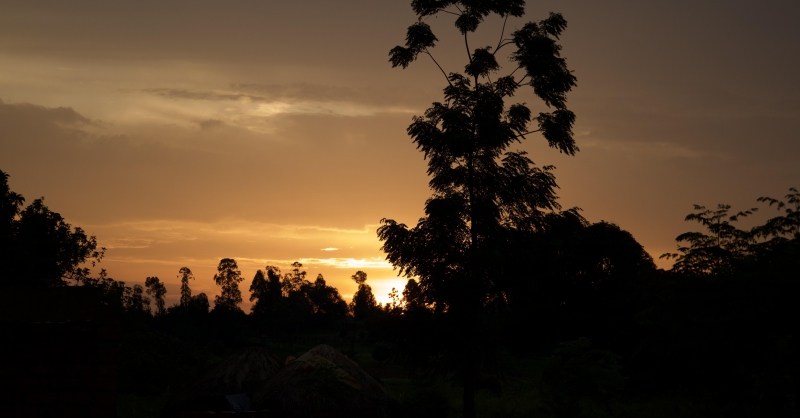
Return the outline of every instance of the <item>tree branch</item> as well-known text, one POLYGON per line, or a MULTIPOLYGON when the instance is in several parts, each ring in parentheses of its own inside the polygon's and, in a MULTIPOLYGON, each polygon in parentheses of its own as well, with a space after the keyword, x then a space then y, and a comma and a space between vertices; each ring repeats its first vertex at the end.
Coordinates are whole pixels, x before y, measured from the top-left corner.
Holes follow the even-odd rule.
POLYGON ((521 68, 522 68, 522 66, 518 66, 517 68, 508 75, 509 77, 514 75, 514 73, 521 68))
POLYGON ((515 136, 511 139, 516 139, 522 137, 524 137, 524 135, 532 134, 533 133, 539 132, 542 130, 540 129, 536 129, 538 130, 529 131, 515 136))
POLYGON ((499 41, 496 50, 500 49, 501 46, 500 46, 503 40, 505 27, 507 22, 508 16, 508 14, 506 14, 504 20, 501 32, 500 40, 499 41))
POLYGON ((437 66, 445 77, 449 85, 452 87, 452 83, 450 82, 449 78, 443 69, 435 59, 430 52, 426 48, 424 51, 433 61, 437 66))
MULTIPOLYGON (((494 52, 493 51, 493 55, 494 55, 503 47, 507 45, 515 43, 512 41, 514 40, 506 40, 509 41, 501 44, 498 44, 498 46, 494 52)), ((502 43, 502 40, 501 41, 502 43)))
POLYGON ((472 62, 472 57, 470 51, 470 49, 468 43, 467 34, 465 31, 464 36, 466 49, 470 63, 472 62))
POLYGON ((437 9, 437 12, 442 12, 450 14, 457 16, 460 16, 460 14, 443 9, 437 9))

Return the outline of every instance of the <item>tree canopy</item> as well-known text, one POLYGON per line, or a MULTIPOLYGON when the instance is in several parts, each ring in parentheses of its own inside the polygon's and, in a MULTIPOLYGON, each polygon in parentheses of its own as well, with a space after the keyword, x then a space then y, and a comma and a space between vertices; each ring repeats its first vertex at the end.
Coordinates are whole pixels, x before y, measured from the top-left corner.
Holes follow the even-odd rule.
POLYGON ((61 286, 82 281, 90 274, 87 264, 93 266, 102 259, 105 249, 99 248, 95 237, 88 235, 79 227, 73 227, 59 214, 50 210, 44 203, 44 198, 37 199, 23 209, 24 197, 10 190, 8 183, 9 175, 0 170, 0 251, 0 259, 6 271, 0 281, 6 286, 61 286))
POLYGON ((220 260, 217 270, 217 274, 214 275, 214 280, 217 285, 221 287, 221 294, 214 297, 215 309, 234 311, 238 311, 242 310, 238 306, 242 301, 242 296, 238 285, 243 279, 237 265, 236 260, 229 258, 225 258, 220 260))

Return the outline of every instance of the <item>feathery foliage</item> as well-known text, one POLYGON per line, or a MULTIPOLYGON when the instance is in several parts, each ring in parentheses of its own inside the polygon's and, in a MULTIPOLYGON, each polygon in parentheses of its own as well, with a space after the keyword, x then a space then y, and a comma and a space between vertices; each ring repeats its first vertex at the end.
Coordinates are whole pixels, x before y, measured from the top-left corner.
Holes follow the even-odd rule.
POLYGON ((503 277, 503 254, 513 243, 513 231, 534 231, 547 213, 560 209, 555 192, 556 185, 551 166, 536 167, 524 151, 510 149, 533 132, 541 133, 551 147, 569 155, 579 151, 571 134, 576 115, 566 108, 566 95, 576 84, 576 78, 568 69, 557 41, 568 24, 560 14, 552 13, 544 20, 528 23, 506 37, 505 26, 509 16, 522 17, 525 2, 521 0, 469 0, 453 1, 419 0, 411 3, 419 20, 408 28, 405 46, 396 46, 389 53, 392 66, 406 68, 422 54, 429 56, 445 76, 444 102, 436 102, 421 116, 415 116, 407 132, 428 161, 429 184, 433 194, 425 204, 425 216, 413 227, 385 218, 377 231, 388 261, 404 275, 418 278, 420 302, 454 321, 448 328, 453 334, 453 356, 465 380, 464 417, 474 417, 475 346, 487 347, 490 341, 478 342, 479 336, 489 336, 492 332, 482 332, 483 317, 480 311, 491 301, 505 297, 497 279, 503 277), (445 71, 431 54, 438 39, 424 19, 441 14, 456 16, 454 24, 464 39, 468 57, 463 73, 445 71), (482 22, 493 14, 505 20, 497 47, 488 46, 470 50, 469 34, 476 31, 482 22), (535 115, 525 103, 506 103, 522 86, 528 86, 552 111, 535 115), (509 60, 517 67, 507 75, 495 76, 501 68, 497 53, 510 46, 509 60), (539 127, 530 131, 532 122, 539 127), (514 78, 518 70, 523 76, 514 78))

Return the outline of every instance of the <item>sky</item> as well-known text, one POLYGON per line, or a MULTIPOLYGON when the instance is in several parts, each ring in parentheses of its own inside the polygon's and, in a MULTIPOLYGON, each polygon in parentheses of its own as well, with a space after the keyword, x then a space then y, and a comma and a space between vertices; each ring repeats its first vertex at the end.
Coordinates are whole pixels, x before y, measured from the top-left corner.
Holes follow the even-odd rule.
MULTIPOLYGON (((426 163, 404 131, 412 119, 440 97, 446 80, 431 61, 420 60, 405 70, 390 67, 387 51, 404 41, 405 29, 416 20, 408 1, 358 0, 285 2, 271 1, 14 1, 0 0, 0 169, 10 174, 10 187, 29 201, 44 196, 46 205, 97 238, 107 249, 102 265, 112 278, 134 284, 156 275, 168 284, 168 304, 178 301, 178 270, 185 265, 194 271, 193 292, 219 293, 212 279, 220 258, 236 258, 243 275, 244 295, 257 269, 273 264, 287 271, 293 260, 302 262, 312 281, 320 273, 348 299, 356 289, 349 276, 363 269, 379 300, 405 283, 385 260, 375 231, 383 217, 414 225, 429 194, 426 163)), ((576 114, 575 137, 581 151, 572 158, 547 147, 545 139, 533 135, 515 149, 526 150, 538 165, 555 165, 561 206, 581 208, 587 220, 613 222, 633 234, 662 268, 670 265, 657 256, 676 250, 675 236, 698 227, 682 220, 697 205, 728 203, 739 209, 754 207, 759 196, 783 197, 790 187, 800 187, 800 17, 800 1, 705 0, 658 2, 610 0, 606 1, 529 1, 523 18, 509 20, 507 30, 560 11, 568 21, 562 53, 579 81, 567 103, 576 114)), ((440 40, 433 54, 447 71, 463 71, 466 51, 450 16, 426 19, 440 40)), ((497 17, 488 19, 470 41, 473 47, 497 44, 502 22, 497 17)), ((514 97, 537 108, 539 100, 529 91, 514 97)))

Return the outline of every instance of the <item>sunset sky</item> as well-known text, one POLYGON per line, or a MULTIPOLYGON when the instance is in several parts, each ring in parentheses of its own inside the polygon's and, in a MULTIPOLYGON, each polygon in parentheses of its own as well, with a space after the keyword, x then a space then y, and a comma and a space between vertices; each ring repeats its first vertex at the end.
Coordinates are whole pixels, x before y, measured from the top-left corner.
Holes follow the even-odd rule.
MULTIPOLYGON (((348 278, 357 270, 365 270, 379 300, 405 283, 384 260, 375 232, 381 217, 415 225, 428 195, 426 163, 404 131, 413 117, 441 98, 444 79, 432 62, 421 59, 406 70, 391 69, 387 51, 404 41, 405 29, 416 20, 407 0, 263 1, 0 1, 0 169, 10 174, 10 187, 30 201, 43 195, 50 208, 95 236, 108 250, 102 264, 114 278, 132 285, 154 275, 167 282, 169 304, 177 301, 179 267, 188 266, 195 272, 194 292, 217 293, 212 278, 220 258, 236 258, 245 279, 241 286, 245 294, 256 270, 270 264, 285 269, 296 259, 304 264, 311 280, 320 273, 348 299, 357 286, 348 278)), ((783 197, 791 186, 800 187, 800 1, 678 0, 666 2, 596 1, 528 1, 525 18, 509 20, 511 30, 555 10, 569 21, 562 52, 579 81, 568 102, 577 115, 576 140, 581 150, 574 158, 560 154, 535 135, 520 145, 538 165, 555 164, 561 205, 581 207, 587 220, 613 222, 632 233, 653 257, 675 249, 675 236, 696 226, 682 222, 695 204, 729 203, 740 209, 756 206, 758 196, 783 197)), ((447 71, 463 71, 466 53, 449 16, 427 19, 440 41, 433 53, 447 71)), ((493 17, 470 41, 472 48, 497 43, 501 21, 493 17)), ((537 105, 539 101, 526 91, 515 99, 537 105)))

